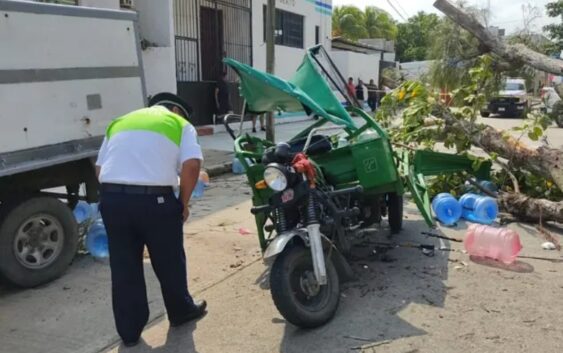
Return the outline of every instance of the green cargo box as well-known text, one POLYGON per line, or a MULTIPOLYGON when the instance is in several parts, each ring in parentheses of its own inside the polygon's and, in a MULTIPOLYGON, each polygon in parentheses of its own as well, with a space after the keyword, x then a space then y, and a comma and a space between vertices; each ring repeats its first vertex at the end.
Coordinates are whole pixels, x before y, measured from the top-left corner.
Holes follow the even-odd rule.
POLYGON ((311 157, 321 167, 326 179, 333 185, 344 185, 359 182, 368 192, 379 191, 383 187, 395 184, 398 180, 398 175, 395 166, 391 149, 387 140, 379 138, 361 142, 335 149, 323 155, 311 157))

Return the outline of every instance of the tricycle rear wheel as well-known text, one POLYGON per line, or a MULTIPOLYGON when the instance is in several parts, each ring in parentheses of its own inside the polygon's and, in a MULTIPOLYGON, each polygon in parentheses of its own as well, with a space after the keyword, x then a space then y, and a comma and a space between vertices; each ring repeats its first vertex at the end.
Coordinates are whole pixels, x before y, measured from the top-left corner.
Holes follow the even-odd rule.
POLYGON ((387 195, 388 217, 388 221, 392 235, 400 232, 402 228, 403 214, 403 196, 396 193, 389 193, 387 195))
POLYGON ((276 259, 272 266, 270 278, 271 295, 278 310, 288 322, 303 328, 315 328, 327 323, 334 315, 338 306, 340 297, 340 286, 337 272, 330 258, 326 258, 327 284, 319 287, 315 279, 311 254, 309 249, 298 244, 285 249, 276 259))

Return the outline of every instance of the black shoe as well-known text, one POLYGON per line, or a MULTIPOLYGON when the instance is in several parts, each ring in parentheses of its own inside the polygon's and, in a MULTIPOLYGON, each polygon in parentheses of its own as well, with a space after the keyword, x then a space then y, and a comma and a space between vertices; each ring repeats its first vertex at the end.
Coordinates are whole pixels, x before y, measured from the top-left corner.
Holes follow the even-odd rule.
POLYGON ((252 128, 252 132, 254 133, 258 132, 256 130, 256 128, 252 128))
POLYGON ((132 341, 126 342, 128 341, 123 341, 124 346, 130 348, 128 347, 133 347, 139 344, 140 340, 140 339, 135 340, 137 341, 132 341))
POLYGON ((261 131, 265 132, 267 130, 263 127, 261 127, 261 131))
POLYGON ((194 302, 194 307, 186 316, 181 319, 177 321, 171 321, 170 324, 171 327, 177 327, 184 324, 188 322, 199 318, 203 316, 206 312, 206 310, 207 304, 205 300, 202 300, 194 302))

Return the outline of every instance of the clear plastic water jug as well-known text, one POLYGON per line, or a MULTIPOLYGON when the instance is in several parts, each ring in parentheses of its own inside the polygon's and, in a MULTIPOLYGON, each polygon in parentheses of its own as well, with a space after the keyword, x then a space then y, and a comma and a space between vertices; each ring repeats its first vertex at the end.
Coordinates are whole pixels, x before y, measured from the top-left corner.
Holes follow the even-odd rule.
POLYGON ((462 209, 460 203, 451 194, 447 193, 440 193, 433 199, 432 204, 432 208, 437 219, 442 223, 449 226, 455 224, 460 218, 462 213, 462 209))
POLYGON ((102 220, 98 220, 93 223, 88 232, 85 243, 86 248, 90 254, 94 257, 98 259, 105 259, 109 258, 109 251, 108 238, 106 229, 102 220))
POLYGON ((192 198, 198 199, 199 198, 203 197, 205 189, 205 182, 200 179, 199 178, 192 193, 192 198))
POLYGON ((492 224, 498 215, 498 205, 496 200, 490 197, 469 193, 462 196, 459 201, 462 208, 462 217, 471 222, 486 224, 492 224))
POLYGON ((497 228, 485 225, 471 224, 469 227, 464 240, 464 245, 465 249, 470 255, 474 256, 491 258, 507 264, 514 262, 522 248, 518 233, 508 228, 497 228))
POLYGON ((91 220, 94 215, 94 211, 92 208, 92 206, 84 201, 79 201, 73 211, 76 220, 78 224, 86 223, 87 222, 91 220))
POLYGON ((368 129, 358 137, 358 142, 374 140, 380 137, 378 133, 373 129, 368 129))
POLYGON ((232 170, 233 174, 243 174, 245 173, 245 169, 241 162, 237 159, 239 158, 235 158, 233 159, 232 170))

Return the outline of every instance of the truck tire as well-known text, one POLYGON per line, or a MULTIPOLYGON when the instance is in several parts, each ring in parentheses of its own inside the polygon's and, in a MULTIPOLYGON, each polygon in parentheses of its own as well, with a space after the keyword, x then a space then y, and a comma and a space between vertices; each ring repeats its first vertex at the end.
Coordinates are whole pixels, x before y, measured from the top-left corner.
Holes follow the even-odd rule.
POLYGON ((481 117, 488 118, 490 116, 490 112, 486 111, 481 111, 480 113, 481 117))
POLYGON ((78 242, 78 228, 72 212, 68 206, 55 198, 47 197, 34 197, 12 206, 4 211, 4 216, 0 221, 0 275, 13 284, 25 288, 33 287, 53 280, 61 276, 70 264, 77 250, 78 242))
POLYGON ((396 234, 400 232, 402 228, 403 214, 403 196, 396 193, 389 193, 387 195, 388 217, 388 221, 390 228, 392 234, 396 234))

